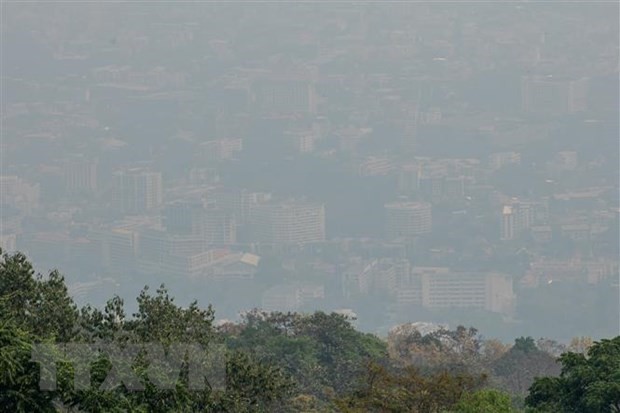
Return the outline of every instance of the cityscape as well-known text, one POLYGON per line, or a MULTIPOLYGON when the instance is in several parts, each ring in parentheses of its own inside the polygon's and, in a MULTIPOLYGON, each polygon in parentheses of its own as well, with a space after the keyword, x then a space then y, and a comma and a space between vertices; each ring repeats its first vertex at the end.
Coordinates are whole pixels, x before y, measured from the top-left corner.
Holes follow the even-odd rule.
POLYGON ((609 337, 619 333, 619 72, 617 3, 490 2, 486 3, 248 3, 121 4, 11 3, 3 4, 2 53, 1 225, 0 244, 3 252, 24 252, 40 272, 57 269, 64 275, 70 294, 78 303, 102 306, 113 294, 122 297, 130 310, 137 290, 165 285, 183 306, 197 299, 202 305, 214 304, 217 322, 234 321, 253 309, 288 312, 328 311, 347 315, 360 330, 385 336, 395 325, 412 322, 474 325, 488 336, 508 340, 520 335, 568 340, 574 336, 609 337))

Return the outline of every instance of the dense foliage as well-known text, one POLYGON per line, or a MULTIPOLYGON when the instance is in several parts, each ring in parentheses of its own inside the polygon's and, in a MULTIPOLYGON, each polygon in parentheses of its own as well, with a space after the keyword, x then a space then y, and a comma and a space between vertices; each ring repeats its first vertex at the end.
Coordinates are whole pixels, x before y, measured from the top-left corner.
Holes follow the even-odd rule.
POLYGON ((528 406, 532 406, 536 412, 564 412, 568 413, 587 412, 620 412, 620 336, 610 340, 603 340, 591 346, 586 355, 578 353, 566 353, 560 356, 562 371, 559 377, 544 377, 536 379, 530 389, 526 402, 528 406))
POLYGON ((494 340, 483 340, 473 328, 458 327, 455 331, 441 328, 424 335, 414 328, 394 329, 386 340, 357 331, 345 316, 318 312, 312 314, 247 312, 240 322, 216 325, 212 307, 203 309, 195 302, 186 307, 178 306, 163 286, 153 292, 146 286, 137 298, 137 312, 129 317, 125 312, 123 300, 114 296, 103 309, 88 307, 78 308, 69 295, 63 277, 55 271, 45 276, 36 273, 24 255, 5 255, 0 262, 0 405, 4 411, 21 412, 71 411, 102 412, 128 411, 147 412, 444 412, 511 412, 523 407, 518 403, 525 398, 526 408, 536 412, 617 412, 620 407, 620 337, 595 343, 586 338, 575 339, 568 349, 552 341, 519 337, 511 347, 494 340), (144 353, 137 353, 130 367, 137 377, 140 390, 132 389, 124 382, 105 387, 115 366, 108 354, 98 355, 90 364, 90 387, 76 386, 74 380, 80 373, 67 352, 57 352, 57 386, 41 390, 42 368, 31 358, 36 345, 54 343, 92 344, 103 343, 125 349, 145 343, 159 343, 169 352, 177 343, 193 343, 198 354, 185 353, 177 372, 168 386, 161 386, 170 376, 165 364, 150 364, 144 353), (219 357, 224 364, 223 386, 215 386, 211 377, 199 376, 206 386, 193 388, 190 358, 197 355, 202 364, 210 357, 219 357))

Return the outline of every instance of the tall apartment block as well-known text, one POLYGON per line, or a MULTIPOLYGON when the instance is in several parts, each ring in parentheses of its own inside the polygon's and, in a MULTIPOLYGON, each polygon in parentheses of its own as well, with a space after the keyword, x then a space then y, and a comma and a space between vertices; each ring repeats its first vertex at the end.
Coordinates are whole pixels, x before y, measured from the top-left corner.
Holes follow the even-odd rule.
POLYGON ((253 235, 258 242, 275 245, 294 244, 300 244, 316 242, 321 242, 325 240, 325 214, 324 205, 306 202, 287 201, 257 205, 251 213, 251 226, 253 235))
POLYGON ((505 314, 511 314, 514 309, 515 300, 512 278, 505 274, 489 272, 467 272, 453 271, 446 267, 416 267, 397 284, 396 297, 398 306, 404 309, 411 305, 421 305, 426 308, 433 309, 463 308, 478 309, 505 314))
POLYGON ((393 202, 385 205, 386 217, 386 235, 388 239, 404 238, 408 238, 432 232, 432 221, 431 204, 426 202, 393 202))
POLYGON ((421 278, 421 289, 422 305, 426 308, 434 309, 447 308, 478 308, 493 312, 510 314, 514 305, 514 296, 512 286, 512 279, 507 275, 495 273, 457 272, 446 271, 432 272, 422 271, 421 278))
POLYGON ((500 233, 500 238, 503 240, 511 240, 516 238, 525 230, 530 228, 534 223, 536 209, 529 203, 516 201, 509 205, 505 205, 502 210, 500 233))
POLYGON ((62 168, 65 185, 66 190, 71 193, 86 191, 87 192, 94 192, 97 188, 97 163, 89 160, 79 159, 71 159, 64 162, 62 168))
POLYGON ((399 172, 397 183, 398 193, 404 196, 411 196, 419 190, 420 183, 420 179, 422 174, 422 169, 421 165, 413 164, 403 165, 399 172))
POLYGON ((236 239, 236 221, 233 211, 221 209, 216 206, 204 207, 201 203, 181 201, 168 205, 164 209, 164 217, 166 229, 170 234, 183 235, 191 235, 199 237, 205 244, 210 245, 214 244, 223 245, 235 243, 236 239))
POLYGON ((113 194, 113 203, 115 208, 123 213, 132 214, 140 214, 149 212, 159 207, 162 203, 162 178, 161 173, 151 171, 141 168, 133 168, 115 172, 113 182, 114 187, 113 194))

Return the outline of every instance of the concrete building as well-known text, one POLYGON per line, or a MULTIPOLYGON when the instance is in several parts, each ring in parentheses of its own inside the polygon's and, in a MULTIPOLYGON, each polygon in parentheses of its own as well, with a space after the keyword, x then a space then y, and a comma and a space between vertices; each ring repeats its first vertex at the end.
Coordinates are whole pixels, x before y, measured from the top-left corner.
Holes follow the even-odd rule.
POLYGON ((589 84, 589 79, 586 78, 578 79, 556 78, 551 76, 543 77, 537 76, 523 77, 522 84, 522 105, 525 112, 537 114, 550 115, 558 115, 574 113, 584 111, 587 107, 587 100, 589 84))
POLYGON ((138 262, 139 268, 142 272, 154 274, 159 273, 164 273, 168 275, 195 275, 213 260, 212 255, 209 255, 206 243, 201 237, 194 235, 174 235, 160 229, 147 229, 140 232, 140 240, 138 252, 138 262))
POLYGON ((515 238, 517 233, 518 233, 516 223, 516 215, 513 210, 512 206, 507 205, 503 207, 502 212, 501 220, 500 237, 501 240, 511 240, 515 238))
POLYGON ((287 201, 260 205, 254 208, 251 218, 252 234, 258 242, 276 245, 301 244, 325 241, 325 214, 324 205, 306 202, 287 201))
POLYGON ((502 210, 501 220, 500 235, 500 240, 511 240, 516 238, 524 231, 532 227, 535 222, 535 214, 536 210, 535 205, 525 202, 515 200, 509 205, 505 205, 502 210))
POLYGON ((473 308, 502 313, 509 313, 514 303, 514 296, 512 288, 512 281, 508 275, 492 273, 471 273, 444 271, 431 272, 424 271, 421 276, 422 306, 432 309, 451 308, 473 308))
POLYGON ((212 279, 219 280, 246 279, 252 279, 256 273, 260 262, 261 257, 254 254, 242 252, 236 253, 229 253, 216 258, 213 262, 208 265, 201 275, 212 279))
POLYGON ((207 196, 207 203, 211 206, 225 211, 233 216, 238 226, 245 225, 247 222, 251 213, 255 206, 269 202, 272 194, 260 192, 253 192, 243 189, 221 187, 217 187, 209 192, 207 196))
POLYGON ((369 156, 360 162, 357 167, 357 174, 364 177, 367 176, 383 176, 388 174, 395 168, 391 160, 383 157, 369 156))
POLYGON ((219 208, 205 208, 197 217, 197 222, 193 222, 194 232, 200 236, 210 245, 225 245, 234 244, 237 239, 237 228, 235 216, 226 210, 219 208))
POLYGON ((220 178, 216 168, 206 168, 202 167, 200 168, 192 168, 189 172, 189 183, 193 185, 206 185, 215 184, 219 182, 220 178))
POLYGON ((69 159, 64 162, 62 170, 66 190, 70 193, 89 192, 94 192, 97 188, 97 163, 89 160, 81 159, 69 159))
POLYGON ((445 177, 443 181, 442 190, 442 195, 441 200, 449 202, 457 202, 462 201, 465 197, 466 189, 466 178, 463 176, 459 176, 457 177, 445 177))
POLYGON ((341 278, 342 292, 343 296, 349 298, 358 295, 364 295, 368 294, 378 265, 378 260, 364 260, 359 257, 355 257, 345 269, 341 271, 341 278))
POLYGON ((232 159, 235 155, 237 153, 243 150, 243 140, 240 138, 228 138, 224 139, 214 140, 201 143, 200 148, 201 159, 208 161, 214 161, 232 159))
POLYGON ((445 267, 418 267, 412 269, 408 282, 401 284, 396 294, 397 304, 401 306, 405 305, 419 305, 432 310, 455 308, 479 309, 504 314, 509 314, 513 311, 515 299, 512 280, 510 276, 503 274, 487 272, 463 272, 453 271, 445 267))
POLYGON ((525 286, 536 287, 541 284, 549 284, 555 282, 587 282, 591 284, 595 284, 610 277, 617 276, 618 272, 618 261, 606 259, 588 260, 582 260, 578 258, 572 258, 567 260, 547 259, 539 259, 531 263, 530 267, 521 283, 525 286))
POLYGON ((207 245, 224 245, 236 243, 237 226, 236 220, 232 211, 228 211, 214 206, 209 206, 205 207, 202 202, 196 201, 178 201, 168 205, 164 209, 164 213, 165 227, 170 234, 183 235, 191 235, 201 238, 207 245))
POLYGON ((315 147, 315 143, 317 139, 315 132, 311 130, 301 129, 297 130, 291 130, 285 132, 285 144, 289 148, 290 152, 295 153, 310 153, 314 151, 315 147))
POLYGON ((189 235, 172 235, 161 229, 147 229, 140 232, 139 257, 147 259, 161 261, 165 255, 190 255, 203 252, 207 249, 204 240, 197 236, 189 235))
POLYGON ((89 238, 101 247, 101 258, 103 266, 109 269, 118 275, 125 275, 130 273, 135 268, 139 242, 139 236, 137 232, 131 229, 119 228, 113 228, 109 230, 94 231, 90 234, 89 238))
POLYGON ((408 164, 402 166, 400 170, 398 175, 398 179, 397 183, 398 193, 403 196, 410 196, 414 194, 419 190, 421 174, 422 174, 422 166, 414 164, 408 164))
POLYGON ((261 113, 274 114, 295 114, 299 113, 312 114, 317 112, 317 96, 315 84, 311 81, 303 76, 287 76, 283 77, 273 76, 256 80, 252 86, 252 102, 255 108, 261 113))
POLYGON ((114 172, 113 189, 113 204, 116 209, 124 213, 131 214, 140 214, 150 212, 161 206, 162 202, 162 178, 161 173, 151 171, 141 168, 133 168, 114 172))
POLYGON ((388 239, 405 238, 413 237, 431 232, 432 228, 432 223, 431 204, 426 202, 393 202, 385 205, 386 217, 386 235, 388 239))
POLYGON ((497 170, 501 168, 506 165, 519 165, 521 162, 521 154, 517 152, 501 152, 497 153, 494 153, 489 156, 489 167, 493 170, 497 170))

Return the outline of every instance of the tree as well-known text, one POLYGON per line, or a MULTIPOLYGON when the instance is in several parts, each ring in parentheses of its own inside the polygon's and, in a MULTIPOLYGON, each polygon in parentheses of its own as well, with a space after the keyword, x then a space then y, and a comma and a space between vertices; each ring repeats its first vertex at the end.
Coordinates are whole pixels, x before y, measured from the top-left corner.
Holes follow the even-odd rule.
POLYGON ((557 375, 560 369, 554 358, 547 353, 538 349, 533 338, 529 337, 521 337, 516 339, 513 347, 494 363, 491 366, 494 374, 494 378, 501 389, 505 390, 514 395, 525 395, 528 389, 536 377, 542 376, 557 375))
MULTIPOLYGON (((67 342, 113 344, 121 347, 127 344, 160 343, 165 346, 175 343, 198 344, 193 349, 200 363, 207 363, 212 344, 224 342, 213 326, 214 313, 211 307, 202 310, 195 302, 184 308, 176 305, 163 285, 152 296, 146 287, 138 297, 138 311, 131 317, 126 317, 123 300, 114 296, 101 311, 88 306, 78 310, 68 294, 64 279, 57 271, 52 271, 46 278, 36 273, 24 254, 3 255, 0 264, 0 404, 3 410, 19 412, 55 412, 58 406, 90 412, 144 411, 153 412, 184 411, 257 412, 276 411, 287 404, 294 384, 282 368, 255 359, 246 351, 238 350, 214 354, 222 357, 225 365, 225 387, 221 390, 207 386, 202 390, 194 391, 188 387, 189 352, 182 361, 180 372, 174 386, 168 389, 159 388, 146 373, 149 364, 143 352, 133 359, 131 367, 143 385, 144 391, 131 391, 119 384, 110 390, 100 390, 99 386, 113 367, 107 355, 98 356, 91 364, 91 387, 77 390, 73 385, 75 366, 70 363, 67 355, 59 350, 53 355, 58 362, 56 390, 42 391, 39 385, 40 366, 30 360, 34 343, 62 344, 67 342)), ((166 367, 156 366, 155 374, 164 374, 166 367)))
POLYGON ((545 338, 541 338, 536 341, 536 347, 540 350, 545 352, 550 355, 554 357, 558 357, 559 356, 566 351, 566 346, 554 340, 545 338))
POLYGON ((312 314, 282 313, 278 312, 268 313, 255 310, 244 315, 244 318, 238 330, 226 325, 227 331, 237 331, 228 337, 227 341, 230 348, 248 351, 258 359, 280 367, 294 378, 301 393, 326 402, 334 393, 340 395, 349 390, 350 383, 362 375, 366 363, 370 360, 380 360, 387 357, 386 345, 375 336, 356 331, 345 317, 335 313, 329 314, 318 312, 312 314))
POLYGON ((484 377, 459 374, 454 375, 445 372, 429 375, 422 375, 418 369, 410 366, 403 368, 392 368, 374 363, 369 363, 363 380, 355 390, 348 395, 336 400, 336 404, 340 411, 347 413, 381 412, 437 413, 452 410, 465 394, 480 388, 484 381, 484 377))
POLYGON ((74 326, 77 319, 77 308, 70 297, 62 275, 56 271, 51 271, 47 277, 35 273, 31 264, 23 254, 17 253, 13 255, 3 254, 0 249, 1 258, 0 263, 0 312, 11 318, 14 322, 24 329, 38 336, 45 337, 52 336, 62 341, 67 341, 74 335, 74 326))
POLYGON ((470 393, 466 393, 456 405, 453 410, 454 413, 509 413, 513 412, 511 404, 511 400, 509 395, 499 391, 490 389, 485 389, 470 393))
POLYGON ((568 351, 582 354, 586 354, 593 344, 592 338, 585 336, 579 337, 573 337, 570 342, 568 347, 568 351))
POLYGON ((38 411, 43 412, 51 412, 55 411, 53 404, 55 394, 40 392, 38 387, 39 377, 35 366, 29 362, 31 351, 31 339, 28 333, 17 327, 13 321, 3 317, 0 321, 0 405, 5 411, 20 412, 38 411))
POLYGON ((560 377, 547 377, 537 378, 532 385, 526 398, 526 405, 540 412, 559 412, 574 413, 581 412, 604 413, 620 412, 620 336, 613 339, 606 339, 594 343, 586 355, 572 352, 565 353, 559 359, 562 366, 560 377))
POLYGON ((41 392, 39 388, 39 367, 30 361, 33 343, 67 339, 73 335, 76 312, 74 304, 68 295, 64 280, 57 271, 52 272, 46 279, 35 273, 33 267, 24 255, 19 253, 11 255, 5 254, 0 251, 0 405, 7 411, 23 412, 34 411, 55 411, 54 402, 60 396, 58 392, 41 392))
POLYGON ((418 330, 416 325, 403 325, 393 329, 388 336, 388 347, 391 357, 406 365, 411 365, 430 370, 450 369, 452 371, 475 371, 480 372, 482 368, 483 355, 482 351, 484 343, 478 335, 478 331, 474 327, 466 328, 460 325, 454 330, 449 330, 442 327, 423 335, 418 330))
POLYGON ((495 339, 490 339, 483 342, 482 350, 484 359, 486 364, 491 364, 495 362, 505 354, 510 348, 510 346, 503 343, 499 340, 495 339))

